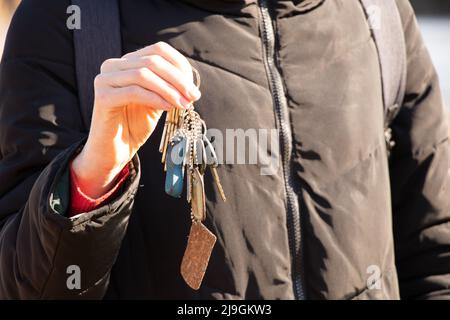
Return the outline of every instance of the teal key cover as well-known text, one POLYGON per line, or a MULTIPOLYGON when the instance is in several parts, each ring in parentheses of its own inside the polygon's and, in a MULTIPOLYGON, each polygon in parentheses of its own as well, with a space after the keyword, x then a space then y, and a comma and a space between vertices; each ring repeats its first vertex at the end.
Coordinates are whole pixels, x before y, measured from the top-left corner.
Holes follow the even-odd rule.
POLYGON ((184 177, 185 167, 184 167, 187 145, 187 140, 185 136, 175 136, 171 141, 169 145, 167 150, 166 161, 166 171, 165 188, 165 192, 169 195, 176 198, 180 198, 183 190, 184 177))

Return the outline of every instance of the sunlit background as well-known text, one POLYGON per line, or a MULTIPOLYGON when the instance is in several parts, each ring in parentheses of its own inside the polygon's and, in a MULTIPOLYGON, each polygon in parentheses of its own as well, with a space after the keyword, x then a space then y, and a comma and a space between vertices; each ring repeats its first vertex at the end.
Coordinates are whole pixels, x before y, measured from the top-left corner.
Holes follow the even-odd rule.
MULTIPOLYGON (((430 50, 434 62, 439 74, 441 81, 441 85, 448 110, 450 111, 450 0, 411 0, 411 1, 417 12, 419 20, 424 36, 426 42, 430 50)), ((20 0, 0 0, 0 57, 3 50, 3 45, 9 23, 13 12, 20 0)))

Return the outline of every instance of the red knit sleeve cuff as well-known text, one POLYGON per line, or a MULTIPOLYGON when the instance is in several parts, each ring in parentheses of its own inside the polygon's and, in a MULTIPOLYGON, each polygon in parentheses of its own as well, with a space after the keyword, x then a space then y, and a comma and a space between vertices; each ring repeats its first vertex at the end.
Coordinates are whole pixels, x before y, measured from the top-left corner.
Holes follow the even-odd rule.
POLYGON ((129 177, 130 173, 129 165, 125 166, 123 170, 119 174, 116 179, 117 181, 112 189, 102 196, 100 198, 94 199, 86 195, 80 187, 75 174, 72 168, 72 166, 70 163, 70 200, 69 217, 72 217, 78 214, 88 212, 96 209, 100 207, 108 202, 113 198, 114 198, 127 178, 129 177))

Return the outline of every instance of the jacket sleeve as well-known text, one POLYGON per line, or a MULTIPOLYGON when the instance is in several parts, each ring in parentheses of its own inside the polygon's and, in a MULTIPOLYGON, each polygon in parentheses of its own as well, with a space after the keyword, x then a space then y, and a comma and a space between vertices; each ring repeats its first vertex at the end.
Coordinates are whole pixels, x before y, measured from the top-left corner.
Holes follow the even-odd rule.
POLYGON ((401 13, 406 37, 408 62, 407 90, 403 107, 392 126, 396 144, 390 160, 393 208, 394 232, 396 244, 396 259, 402 298, 435 299, 450 298, 450 194, 448 120, 445 114, 437 75, 421 36, 413 10, 407 0, 397 1, 401 13))
POLYGON ((78 106, 71 32, 66 27, 68 0, 23 0, 13 19, 8 35, 0 72, 0 299, 81 298, 103 298, 108 285, 110 270, 116 259, 127 225, 139 179, 139 164, 136 158, 131 165, 130 176, 125 183, 123 192, 107 205, 90 212, 70 218, 59 215, 55 209, 58 199, 54 196, 55 186, 73 156, 81 146, 85 135, 78 106))

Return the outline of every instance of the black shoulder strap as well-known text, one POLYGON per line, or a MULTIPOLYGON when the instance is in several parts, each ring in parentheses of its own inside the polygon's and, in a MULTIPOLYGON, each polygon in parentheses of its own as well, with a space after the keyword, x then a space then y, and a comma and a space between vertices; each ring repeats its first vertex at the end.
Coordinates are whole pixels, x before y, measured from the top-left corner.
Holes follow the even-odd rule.
POLYGON ((360 0, 363 6, 370 22, 373 36, 378 50, 381 72, 383 91, 383 95, 386 117, 386 127, 388 127, 402 105, 405 93, 407 65, 406 48, 403 26, 396 2, 396 0, 360 0))
POLYGON ((96 76, 100 71, 101 64, 107 59, 120 57, 122 53, 119 6, 117 0, 72 0, 72 4, 79 6, 81 15, 81 29, 74 30, 74 41, 76 70, 80 107, 84 123, 87 130, 89 129, 92 115, 92 111, 94 99, 94 88, 93 84, 96 76))

